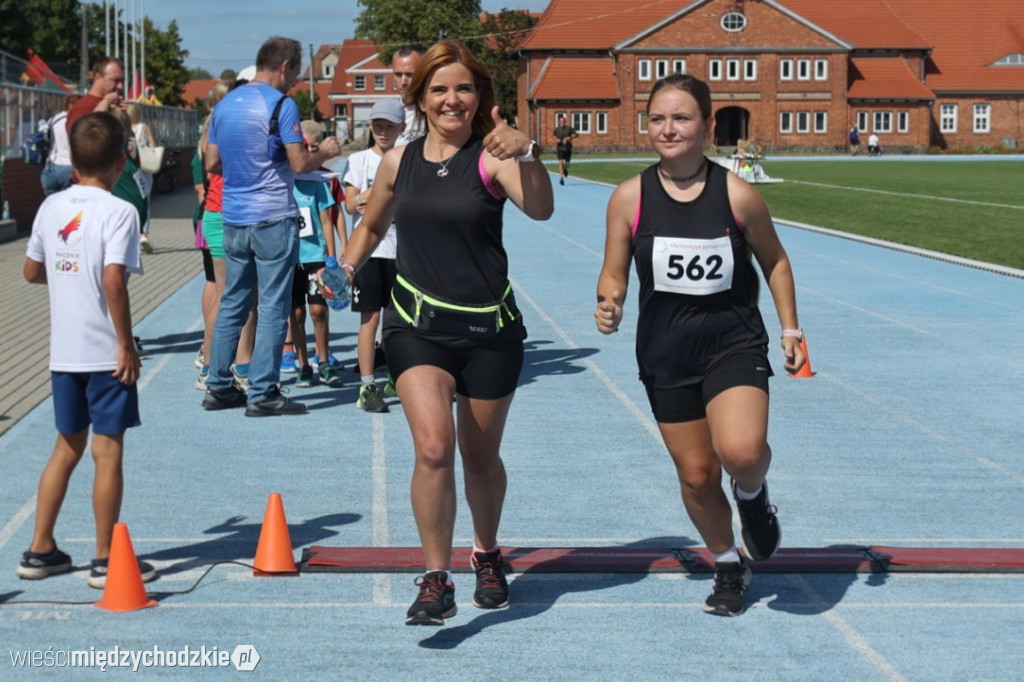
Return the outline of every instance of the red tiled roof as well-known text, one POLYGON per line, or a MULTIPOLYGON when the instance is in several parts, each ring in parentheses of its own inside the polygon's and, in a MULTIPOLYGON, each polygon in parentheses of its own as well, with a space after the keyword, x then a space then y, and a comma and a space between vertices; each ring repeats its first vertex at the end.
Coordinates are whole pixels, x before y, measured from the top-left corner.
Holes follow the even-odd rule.
MULTIPOLYGON (((895 13, 889 0, 827 0, 778 0, 778 4, 850 44, 856 49, 922 49, 930 47, 930 43, 895 13)), ((940 4, 942 0, 931 0, 933 5, 940 4)))
POLYGON ((538 25, 529 37, 522 43, 522 49, 557 49, 561 50, 594 49, 607 49, 618 42, 642 31, 691 4, 693 0, 654 0, 642 1, 638 4, 621 0, 551 0, 538 25))
POLYGON ((537 83, 528 96, 532 99, 585 99, 589 100, 602 99, 618 99, 620 95, 611 60, 607 58, 559 58, 547 60, 537 83))
POLYGON ((206 100, 214 86, 221 81, 218 79, 203 79, 201 80, 193 80, 186 83, 182 92, 182 98, 187 108, 192 108, 195 99, 206 100))
POLYGON ((935 98, 934 93, 920 81, 903 58, 873 57, 851 58, 850 76, 852 81, 847 96, 852 99, 917 99, 930 100, 935 98))
POLYGON ((377 46, 369 39, 346 39, 342 44, 335 74, 330 86, 330 92, 336 95, 349 93, 351 89, 348 83, 352 82, 353 77, 349 70, 359 65, 360 69, 377 70, 389 68, 377 58, 377 46))

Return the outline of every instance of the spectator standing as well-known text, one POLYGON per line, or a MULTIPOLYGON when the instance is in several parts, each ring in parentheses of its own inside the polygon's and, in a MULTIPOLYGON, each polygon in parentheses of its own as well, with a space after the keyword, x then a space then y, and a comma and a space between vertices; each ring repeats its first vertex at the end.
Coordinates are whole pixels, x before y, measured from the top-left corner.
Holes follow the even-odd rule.
POLYGON ((298 212, 292 192, 295 173, 308 173, 341 152, 336 138, 327 138, 314 153, 303 144, 297 105, 286 94, 300 75, 302 50, 300 42, 276 36, 263 43, 256 58, 256 79, 232 91, 213 111, 205 162, 206 171, 223 174, 224 247, 227 259, 226 287, 216 321, 204 409, 215 410, 245 406, 247 396, 234 385, 230 367, 242 328, 251 308, 253 292, 258 292, 258 315, 254 351, 249 373, 247 417, 305 414, 306 406, 282 395, 279 385, 281 356, 291 301, 292 278, 298 250, 298 212))
POLYGON ((90 87, 87 93, 78 100, 70 109, 67 117, 66 126, 69 133, 75 121, 86 114, 96 111, 111 111, 122 108, 124 104, 123 94, 124 80, 124 72, 123 63, 117 58, 102 56, 94 62, 90 74, 90 87))
POLYGON ((869 156, 877 156, 881 155, 881 152, 879 136, 873 131, 869 136, 868 142, 869 152, 869 156))
POLYGON ((69 113, 76 102, 80 99, 80 95, 73 94, 66 96, 64 110, 54 115, 47 123, 47 131, 53 143, 41 176, 41 183, 46 196, 66 189, 71 185, 73 169, 71 164, 69 136, 66 121, 69 113))
POLYGON ((418 64, 426 50, 421 44, 408 44, 400 47, 394 52, 391 65, 396 87, 403 100, 405 108, 405 128, 394 146, 403 146, 425 134, 425 122, 421 117, 415 102, 405 100, 405 94, 418 64))
POLYGON ((860 144, 859 131, 858 126, 854 125, 850 131, 848 137, 851 155, 855 155, 858 153, 860 144))
MULTIPOLYGON (((138 150, 145 147, 154 147, 158 146, 150 126, 142 120, 142 107, 136 102, 128 102, 126 106, 131 124, 131 130, 136 146, 136 157, 139 154, 138 150)), ((150 215, 146 214, 142 223, 142 234, 140 241, 142 249, 147 253, 152 253, 154 249, 148 238, 148 234, 150 226, 150 215)), ((147 197, 147 204, 151 194, 153 185, 153 174, 140 170, 146 177, 146 185, 149 190, 147 197)))
MULTIPOLYGON (((106 112, 84 115, 71 128, 70 146, 80 184, 47 198, 38 211, 28 243, 23 273, 27 281, 48 285, 51 327, 50 367, 57 436, 55 447, 39 481, 34 536, 15 573, 23 579, 40 579, 71 570, 72 558, 57 547, 54 531, 70 479, 86 449, 92 429, 92 453, 95 466, 93 501, 96 531, 95 554, 88 579, 90 587, 104 588, 114 526, 119 517, 124 483, 122 462, 125 430, 140 425, 137 385, 141 364, 133 337, 127 279, 129 272, 141 273, 138 215, 132 206, 110 194, 125 161, 126 129, 106 112), (77 267, 60 267, 72 261, 77 267)), ((143 581, 153 580, 156 571, 147 562, 138 562, 143 581)))
MULTIPOLYGON (((393 223, 364 266, 354 277, 351 308, 361 316, 357 342, 357 355, 361 386, 356 405, 366 412, 386 412, 388 408, 374 379, 376 349, 375 344, 382 310, 388 308, 396 274, 397 238, 393 223)), ((395 146, 406 125, 404 108, 398 100, 390 98, 380 100, 374 105, 369 114, 373 145, 370 149, 354 153, 348 158, 342 179, 346 190, 346 209, 354 218, 354 229, 358 226, 371 195, 375 176, 384 154, 395 146)))

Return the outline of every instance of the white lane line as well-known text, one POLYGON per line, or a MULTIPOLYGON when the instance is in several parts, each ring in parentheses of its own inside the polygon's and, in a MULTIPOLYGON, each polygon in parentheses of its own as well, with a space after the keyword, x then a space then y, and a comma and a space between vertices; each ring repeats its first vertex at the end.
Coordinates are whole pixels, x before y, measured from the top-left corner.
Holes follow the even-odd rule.
POLYGON ((869 188, 855 187, 836 185, 806 181, 794 180, 786 180, 796 184, 858 192, 871 193, 931 201, 940 201, 977 206, 983 206, 1019 210, 1024 210, 1024 206, 1009 204, 1004 204, 946 197, 899 192, 869 188))
MULTIPOLYGON (((821 617, 840 634, 850 647, 870 664, 884 679, 898 682, 902 682, 907 679, 883 656, 869 644, 864 637, 832 608, 827 608, 820 613, 821 617)), ((826 601, 808 581, 799 575, 790 575, 786 577, 790 583, 813 602, 825 603, 826 601)))
MULTIPOLYGON (((372 466, 372 542, 375 547, 389 547, 389 524, 387 490, 387 452, 385 434, 385 423, 383 414, 373 414, 372 439, 373 443, 372 466)), ((387 574, 374 574, 373 579, 373 600, 375 604, 386 604, 392 601, 392 583, 391 576, 387 574)))
POLYGON ((11 538, 31 516, 35 510, 37 497, 34 493, 0 530, 0 549, 2 549, 11 538))

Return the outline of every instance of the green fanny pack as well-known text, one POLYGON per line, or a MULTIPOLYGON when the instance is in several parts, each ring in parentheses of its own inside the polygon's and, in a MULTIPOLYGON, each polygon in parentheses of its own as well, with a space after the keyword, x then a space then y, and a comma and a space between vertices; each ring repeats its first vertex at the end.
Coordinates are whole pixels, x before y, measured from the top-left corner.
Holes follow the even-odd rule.
POLYGON ((501 299, 493 304, 482 306, 473 306, 454 303, 432 296, 416 287, 398 274, 390 297, 395 310, 406 323, 419 330, 468 337, 494 336, 504 329, 506 324, 519 320, 520 316, 510 284, 506 289, 501 299))

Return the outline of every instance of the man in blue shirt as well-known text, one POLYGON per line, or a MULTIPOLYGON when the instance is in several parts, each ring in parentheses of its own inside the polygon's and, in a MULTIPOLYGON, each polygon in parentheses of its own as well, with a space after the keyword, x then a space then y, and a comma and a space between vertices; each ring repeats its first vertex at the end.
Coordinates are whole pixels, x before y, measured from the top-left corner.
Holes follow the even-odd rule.
POLYGON ((205 162, 206 170, 224 177, 223 210, 226 283, 214 330, 207 390, 202 406, 209 411, 246 406, 246 417, 304 414, 307 406, 284 397, 279 388, 281 355, 291 301, 292 276, 298 253, 298 211, 292 192, 295 174, 311 172, 341 152, 337 138, 329 137, 318 146, 305 147, 297 104, 285 94, 295 84, 301 69, 301 45, 295 40, 278 37, 267 39, 257 54, 255 79, 231 91, 214 107, 205 162), (250 387, 248 397, 234 385, 230 365, 255 292, 258 296, 258 316, 255 345, 249 372, 250 387))

